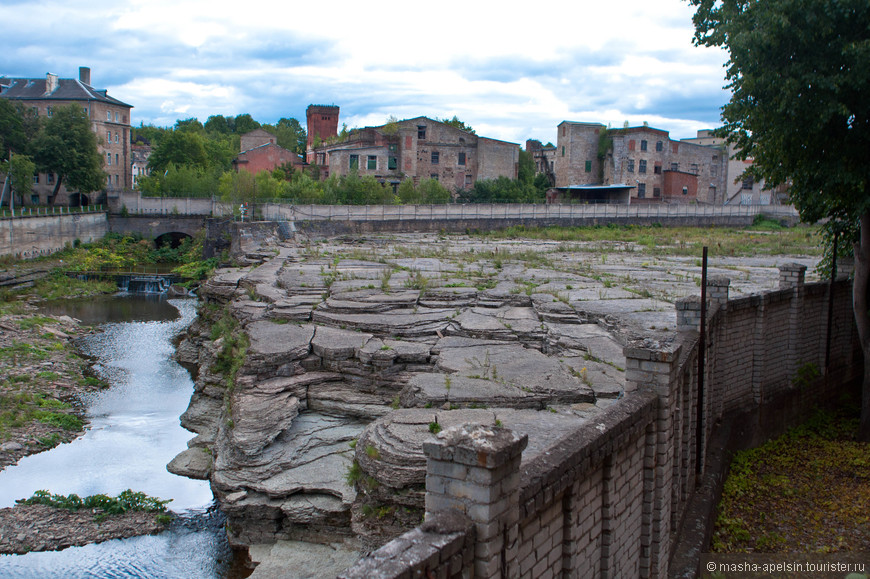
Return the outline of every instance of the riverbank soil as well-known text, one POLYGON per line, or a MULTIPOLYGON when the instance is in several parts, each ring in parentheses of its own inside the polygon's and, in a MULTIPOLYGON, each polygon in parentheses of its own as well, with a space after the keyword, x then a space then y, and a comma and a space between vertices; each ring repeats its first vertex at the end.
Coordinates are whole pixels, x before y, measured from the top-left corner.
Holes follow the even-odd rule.
POLYGON ((84 431, 84 409, 80 400, 84 394, 105 389, 105 383, 87 374, 87 362, 75 352, 74 339, 89 331, 69 316, 44 316, 33 313, 0 315, 0 428, 0 469, 15 463, 22 457, 47 450, 77 437, 84 431))
MULTIPOLYGON (((89 374, 89 362, 78 354, 74 341, 92 330, 69 316, 47 316, 39 314, 35 303, 37 296, 9 292, 0 301, 0 470, 16 463, 23 457, 45 451, 79 437, 87 427, 83 397, 106 388, 106 383, 89 374)), ((92 510, 75 512, 43 505, 17 506, 0 509, 0 554, 61 549, 72 546, 159 532, 165 528, 152 513, 135 512, 111 516, 98 522, 92 510)), ((105 286, 98 284, 86 289, 86 282, 71 282, 68 287, 74 295, 106 292, 105 286)))
POLYGON ((870 553, 870 443, 856 442, 858 415, 854 407, 844 406, 833 412, 819 412, 813 419, 760 447, 740 452, 735 456, 725 485, 710 550, 717 553, 788 553, 825 554, 843 552, 870 553))
POLYGON ((142 512, 130 512, 101 519, 99 509, 74 511, 42 505, 18 505, 12 508, 0 509, 0 554, 21 554, 38 551, 60 550, 72 546, 79 546, 114 539, 126 538, 146 534, 155 534, 165 529, 167 524, 159 523, 154 513, 142 512))

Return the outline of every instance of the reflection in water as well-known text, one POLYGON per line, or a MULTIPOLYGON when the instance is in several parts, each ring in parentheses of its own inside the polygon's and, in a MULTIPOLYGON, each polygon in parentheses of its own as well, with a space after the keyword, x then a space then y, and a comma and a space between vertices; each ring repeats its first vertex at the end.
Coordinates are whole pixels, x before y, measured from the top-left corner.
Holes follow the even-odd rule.
POLYGON ((52 315, 67 315, 77 319, 88 325, 142 321, 170 321, 179 319, 179 312, 163 295, 135 294, 123 294, 95 296, 87 298, 71 300, 61 300, 45 302, 40 308, 41 313, 52 315))
MULTIPOLYGON (((180 427, 179 416, 186 408, 194 388, 189 374, 172 359, 171 338, 195 318, 195 300, 143 300, 138 296, 127 303, 127 298, 99 304, 104 310, 125 309, 139 320, 147 317, 145 303, 160 321, 138 321, 103 325, 103 331, 86 337, 80 345, 85 353, 99 359, 94 371, 112 386, 86 400, 89 429, 82 437, 44 453, 23 458, 18 464, 0 472, 0 507, 7 507, 41 489, 60 494, 91 495, 101 493, 115 495, 128 488, 171 501, 168 508, 182 515, 167 532, 157 535, 114 541, 56 552, 0 556, 0 577, 167 577, 212 578, 226 576, 230 554, 219 513, 207 511, 214 501, 208 483, 169 474, 165 467, 172 458, 184 449, 192 434, 180 427)), ((80 310, 60 312, 92 322, 101 315, 97 310, 77 305, 80 310)))

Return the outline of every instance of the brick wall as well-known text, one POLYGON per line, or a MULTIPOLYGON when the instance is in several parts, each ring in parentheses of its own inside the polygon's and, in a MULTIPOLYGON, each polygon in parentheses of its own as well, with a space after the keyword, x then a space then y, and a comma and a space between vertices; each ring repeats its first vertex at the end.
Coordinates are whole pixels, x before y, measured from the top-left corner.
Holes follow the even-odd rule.
MULTIPOLYGON (((829 367, 826 372, 828 285, 804 285, 801 266, 785 265, 781 290, 727 301, 727 278, 711 278, 707 331, 704 404, 699 415, 698 401, 699 316, 700 304, 697 298, 678 301, 680 328, 674 343, 662 344, 641 340, 626 347, 626 395, 589 424, 579 427, 543 453, 520 466, 519 456, 526 442, 500 427, 470 435, 460 427, 449 428, 423 447, 429 457, 427 472, 427 521, 455 511, 470 518, 475 534, 472 562, 465 562, 465 576, 484 577, 664 577, 695 490, 695 480, 706 464, 697 465, 699 416, 702 462, 716 421, 736 411, 769 412, 789 424, 801 419, 820 402, 834 395, 840 385, 861 376, 861 360, 851 315, 851 292, 847 281, 833 285, 834 303, 829 367), (822 378, 803 383, 794 379, 799 368, 809 363, 822 370, 822 378)), ((365 557, 342 577, 454 576, 439 568, 445 559, 418 528, 365 557), (390 554, 413 539, 420 554, 397 564, 390 554)))

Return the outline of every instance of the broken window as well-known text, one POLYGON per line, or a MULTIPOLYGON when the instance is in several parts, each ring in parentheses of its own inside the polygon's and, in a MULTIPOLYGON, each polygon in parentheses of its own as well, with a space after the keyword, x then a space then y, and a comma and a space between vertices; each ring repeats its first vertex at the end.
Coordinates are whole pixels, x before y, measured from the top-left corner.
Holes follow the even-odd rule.
POLYGON ((677 163, 671 163, 671 170, 674 171, 678 171, 679 169, 679 164, 677 163))
POLYGON ((434 164, 439 164, 440 160, 440 153, 437 151, 432 151, 431 156, 431 163, 434 164))
POLYGON ((355 154, 351 154, 349 158, 349 165, 350 169, 358 169, 359 167, 359 156, 355 154))
POLYGON ((418 139, 425 139, 426 137, 426 126, 424 125, 419 125, 417 126, 418 132, 418 139))
POLYGON ((662 168, 661 163, 655 163, 654 166, 654 174, 661 174, 662 172, 662 168))
POLYGON ((397 157, 392 156, 388 158, 388 170, 396 170, 398 165, 397 161, 397 157))
POLYGON ((750 176, 747 176, 742 182, 742 189, 745 190, 752 190, 754 186, 754 177, 750 176))

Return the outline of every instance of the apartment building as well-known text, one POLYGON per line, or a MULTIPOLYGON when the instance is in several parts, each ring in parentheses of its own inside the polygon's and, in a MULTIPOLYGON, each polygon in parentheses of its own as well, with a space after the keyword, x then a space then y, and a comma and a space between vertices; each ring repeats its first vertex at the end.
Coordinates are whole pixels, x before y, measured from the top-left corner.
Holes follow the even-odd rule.
MULTIPOLYGON (((44 78, 0 78, 0 98, 6 98, 33 109, 39 116, 50 117, 58 107, 74 104, 80 105, 87 114, 98 140, 98 149, 103 160, 103 169, 107 176, 105 191, 82 196, 61 186, 55 204, 77 205, 105 201, 106 195, 112 195, 132 187, 132 153, 130 143, 131 114, 132 106, 110 96, 107 91, 91 87, 91 70, 80 66, 78 79, 62 78, 49 72, 44 78)), ((25 204, 45 204, 54 189, 56 176, 52 174, 40 174, 35 176, 30 199, 23 200, 25 204)))

